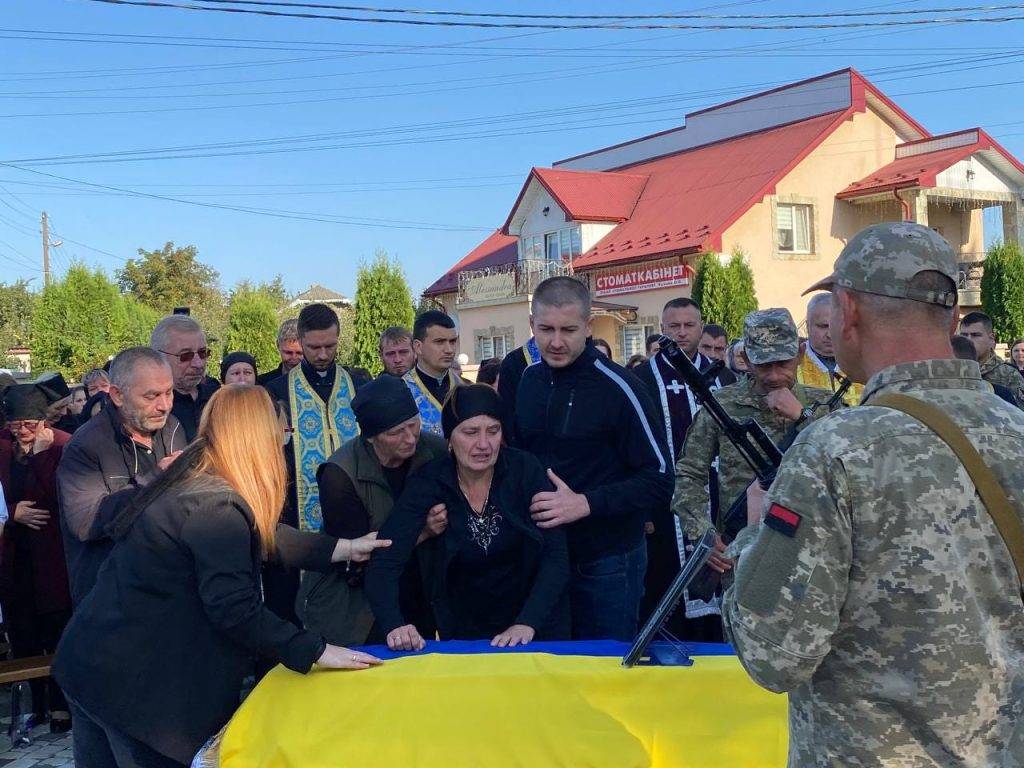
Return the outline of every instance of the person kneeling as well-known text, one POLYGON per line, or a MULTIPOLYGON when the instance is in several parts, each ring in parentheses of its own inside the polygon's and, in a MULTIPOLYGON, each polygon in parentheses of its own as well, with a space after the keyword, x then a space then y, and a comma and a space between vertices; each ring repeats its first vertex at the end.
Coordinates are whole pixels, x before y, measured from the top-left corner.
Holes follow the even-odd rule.
POLYGON ((366 596, 391 650, 421 650, 426 643, 415 625, 407 623, 398 604, 399 578, 415 549, 431 508, 443 503, 447 511, 447 529, 418 547, 428 598, 433 606, 439 636, 446 640, 490 639, 493 647, 519 646, 535 639, 553 640, 569 638, 569 615, 566 588, 569 576, 567 547, 560 528, 541 529, 531 520, 530 503, 535 493, 553 490, 553 483, 537 459, 529 453, 502 446, 502 403, 495 390, 485 385, 471 385, 454 389, 442 408, 442 428, 451 453, 424 466, 408 484, 379 535, 393 544, 373 554, 366 572, 366 596))

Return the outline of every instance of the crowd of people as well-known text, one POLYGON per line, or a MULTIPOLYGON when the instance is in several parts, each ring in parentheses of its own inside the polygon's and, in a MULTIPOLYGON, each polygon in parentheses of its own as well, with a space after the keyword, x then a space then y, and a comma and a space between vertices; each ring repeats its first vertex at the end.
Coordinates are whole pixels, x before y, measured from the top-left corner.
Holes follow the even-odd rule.
MULTIPOLYGON (((532 295, 529 342, 500 359, 484 360, 472 384, 457 372, 458 331, 452 318, 437 309, 420 313, 411 329, 389 327, 380 333, 380 376, 337 363, 340 322, 330 306, 310 303, 278 330, 279 367, 261 373, 247 351, 232 351, 220 361, 219 381, 208 374, 210 351, 202 325, 185 314, 160 320, 148 346, 128 348, 71 388, 57 375, 26 383, 4 382, 0 480, 5 498, 0 600, 15 657, 57 652, 52 679, 33 683, 33 716, 59 731, 74 727, 77 766, 183 766, 235 711, 244 680, 279 663, 300 673, 318 667, 362 669, 381 662, 356 647, 378 644, 413 652, 435 639, 483 640, 501 648, 545 640, 631 640, 707 529, 717 531, 710 566, 737 586, 706 601, 686 596, 667 626, 681 640, 732 641, 750 674, 775 690, 795 690, 824 660, 831 680, 883 674, 884 660, 850 672, 872 621, 887 614, 877 600, 907 598, 861 561, 863 540, 850 541, 851 508, 886 487, 885 512, 905 528, 903 504, 937 510, 942 463, 919 470, 930 479, 918 497, 902 488, 899 455, 878 470, 872 454, 841 453, 860 433, 890 440, 875 452, 914 450, 900 442, 907 429, 859 404, 878 390, 923 391, 947 408, 968 388, 974 427, 999 422, 988 448, 1023 464, 1024 340, 1012 342, 1010 363, 997 358, 991 318, 977 311, 959 317, 946 278, 949 246, 909 226, 884 232, 897 259, 905 238, 925 264, 907 277, 882 268, 873 282, 846 252, 807 306, 804 337, 787 309, 755 310, 731 344, 723 327, 703 322, 700 305, 682 296, 665 304, 659 329, 691 359, 730 416, 757 420, 774 441, 799 457, 798 470, 783 469, 766 502, 751 470, 652 336, 645 355, 617 364, 606 341, 592 338, 591 296, 586 285, 572 277, 549 278, 532 295), (744 494, 750 499, 749 524, 733 542, 723 532, 723 515, 744 494), (851 626, 837 583, 868 604, 851 626), (838 663, 827 655, 830 641, 853 655, 838 663)), ((935 588, 938 570, 921 561, 927 551, 957 572, 958 592, 933 599, 958 608, 955 643, 974 649, 992 610, 1009 656, 1024 654, 1024 628, 1009 596, 982 609, 965 606, 979 588, 948 553, 913 549, 913 535, 874 529, 911 590, 935 588)), ((978 675, 959 689, 989 696, 972 702, 979 728, 1024 718, 1021 699, 992 715, 1007 691, 987 680, 1007 659, 973 657, 965 665, 978 675)), ((806 746, 821 734, 796 733, 794 747, 864 755, 871 737, 850 734, 883 724, 882 702, 828 727, 840 746, 806 746)), ((813 690, 794 696, 806 730, 814 707, 842 713, 843 697, 813 690)), ((1007 559, 984 524, 986 555, 970 555, 1005 586, 1007 559)), ((921 741, 971 753, 947 722, 921 741)), ((893 737, 914 756, 913 717, 893 737)), ((922 681, 923 663, 887 648, 922 681)), ((982 516, 973 500, 958 497, 955 506, 982 516)), ((944 543, 936 523, 918 538, 944 543)), ((954 664, 957 652, 943 647, 941 665, 954 664)), ((1022 482, 1006 488, 1019 509, 1022 482)))

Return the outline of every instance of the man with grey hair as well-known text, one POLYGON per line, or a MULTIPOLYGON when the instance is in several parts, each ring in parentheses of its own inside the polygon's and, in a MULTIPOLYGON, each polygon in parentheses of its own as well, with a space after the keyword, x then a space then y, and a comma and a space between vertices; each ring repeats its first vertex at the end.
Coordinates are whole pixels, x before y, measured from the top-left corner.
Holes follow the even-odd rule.
POLYGON ((187 441, 191 442, 195 437, 202 411, 212 395, 220 386, 219 382, 206 375, 206 367, 210 352, 203 329, 197 321, 186 315, 175 314, 164 317, 156 326, 151 335, 151 347, 165 356, 173 375, 174 389, 172 413, 180 423, 187 441))
POLYGON ((835 262, 834 271, 809 289, 831 292, 831 328, 838 362, 854 381, 866 384, 861 405, 832 414, 801 433, 785 456, 767 496, 754 484, 748 492, 748 525, 732 544, 738 554, 734 585, 724 596, 723 614, 728 636, 748 673, 763 687, 788 694, 790 766, 924 766, 970 768, 1024 765, 1024 610, 1021 576, 1024 571, 1024 548, 1014 536, 1024 520, 1024 414, 993 394, 976 361, 955 359, 949 342, 957 322, 957 253, 935 230, 908 221, 873 225, 852 237, 835 262))
MULTIPOLYGON (((803 385, 836 391, 841 384, 838 376, 842 375, 835 357, 833 341, 830 331, 830 302, 827 294, 815 294, 807 304, 806 323, 807 341, 803 358, 797 371, 797 381, 803 385)), ((844 399, 848 405, 857 405, 864 387, 854 383, 848 391, 844 399)))
POLYGON ((634 374, 604 357, 591 343, 592 322, 590 289, 573 277, 553 277, 539 283, 533 294, 530 323, 542 361, 525 369, 516 394, 515 427, 517 446, 535 454, 546 465, 553 490, 535 494, 531 506, 534 521, 542 529, 564 526, 568 540, 571 567, 570 596, 574 638, 630 640, 636 632, 646 569, 645 523, 652 511, 667 509, 673 488, 672 463, 653 401, 634 374))
POLYGON ((300 364, 303 356, 301 344, 298 337, 298 320, 294 318, 283 321, 279 327, 277 337, 277 346, 281 362, 279 366, 258 376, 256 384, 265 385, 282 376, 286 376, 294 368, 300 364))
POLYGON ((164 356, 148 347, 139 346, 123 350, 112 362, 110 374, 109 404, 96 416, 79 428, 65 448, 57 473, 62 530, 73 602, 77 605, 91 588, 99 568, 113 545, 105 531, 107 525, 130 500, 134 493, 168 465, 186 445, 185 435, 172 413, 173 393, 173 374, 164 356))

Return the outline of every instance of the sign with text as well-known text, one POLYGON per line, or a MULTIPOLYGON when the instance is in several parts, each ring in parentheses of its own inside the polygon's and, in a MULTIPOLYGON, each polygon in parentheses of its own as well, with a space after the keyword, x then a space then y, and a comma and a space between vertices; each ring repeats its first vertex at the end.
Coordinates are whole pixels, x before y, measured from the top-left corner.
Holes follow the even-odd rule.
POLYGON ((694 272, 689 265, 680 263, 675 258, 642 264, 608 269, 598 272, 594 278, 594 296, 604 296, 630 293, 667 287, 690 285, 694 272))

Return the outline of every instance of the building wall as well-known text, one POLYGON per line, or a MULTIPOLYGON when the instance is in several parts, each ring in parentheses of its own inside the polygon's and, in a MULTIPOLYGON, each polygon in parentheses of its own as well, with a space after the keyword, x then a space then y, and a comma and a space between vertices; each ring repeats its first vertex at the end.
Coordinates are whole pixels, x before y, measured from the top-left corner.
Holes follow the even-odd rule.
POLYGON ((723 251, 727 253, 738 247, 747 254, 755 277, 755 287, 760 307, 787 307, 799 322, 805 314, 806 299, 799 295, 806 287, 830 272, 836 258, 849 237, 871 222, 901 219, 900 208, 894 201, 860 206, 834 199, 841 189, 891 161, 899 139, 895 130, 869 107, 845 122, 778 184, 774 193, 755 205, 723 234, 723 251), (780 202, 810 203, 815 207, 812 227, 813 253, 805 255, 779 254, 776 247, 775 206, 780 202))
POLYGON ((508 334, 511 328, 511 339, 507 351, 525 343, 531 335, 529 324, 529 304, 526 296, 502 303, 488 304, 469 308, 461 307, 458 313, 458 323, 460 338, 458 352, 468 354, 471 363, 479 363, 475 339, 478 333, 485 333, 489 335, 492 329, 498 334, 508 334))

